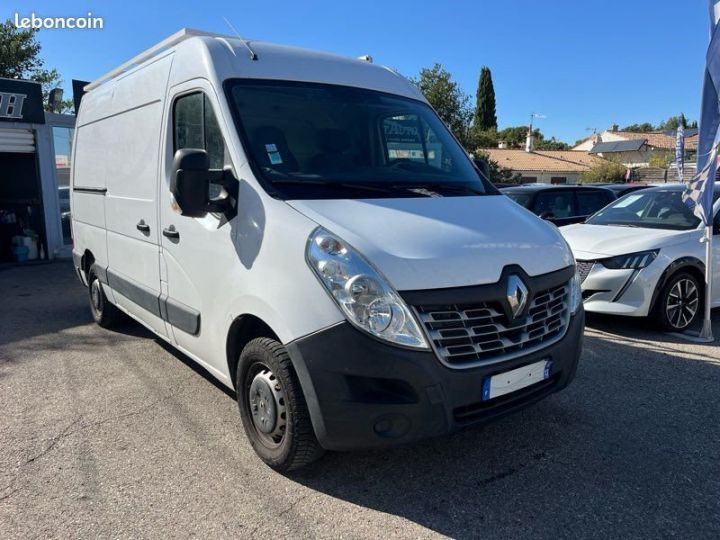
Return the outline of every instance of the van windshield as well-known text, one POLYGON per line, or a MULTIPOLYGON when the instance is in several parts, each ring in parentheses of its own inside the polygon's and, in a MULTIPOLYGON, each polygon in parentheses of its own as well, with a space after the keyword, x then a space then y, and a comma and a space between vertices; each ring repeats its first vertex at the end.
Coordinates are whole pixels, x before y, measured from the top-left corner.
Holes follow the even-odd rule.
POLYGON ((276 81, 241 80, 231 82, 229 88, 231 102, 237 114, 238 126, 256 172, 284 198, 349 198, 493 195, 498 193, 474 167, 468 157, 430 107, 422 102, 370 90, 325 84, 276 81))

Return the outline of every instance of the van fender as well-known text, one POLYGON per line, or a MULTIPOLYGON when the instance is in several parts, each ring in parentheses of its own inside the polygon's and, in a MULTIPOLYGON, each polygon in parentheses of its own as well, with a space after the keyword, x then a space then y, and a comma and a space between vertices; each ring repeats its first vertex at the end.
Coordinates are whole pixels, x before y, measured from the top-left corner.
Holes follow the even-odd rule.
MULTIPOLYGON (((335 325, 341 323, 345 320, 339 310, 335 310, 335 321, 326 321, 320 326, 316 328, 304 327, 292 327, 282 315, 261 298, 248 295, 239 298, 231 304, 231 308, 226 315, 224 332, 226 342, 229 337, 232 325, 240 317, 249 315, 258 319, 269 327, 283 345, 287 346, 302 337, 335 325)), ((326 432, 324 423, 320 410, 319 401, 304 359, 290 346, 288 352, 295 371, 298 377, 308 408, 312 424, 316 434, 320 435, 326 432)), ((228 380, 233 378, 228 368, 228 380)), ((236 382, 230 380, 232 386, 236 382)))

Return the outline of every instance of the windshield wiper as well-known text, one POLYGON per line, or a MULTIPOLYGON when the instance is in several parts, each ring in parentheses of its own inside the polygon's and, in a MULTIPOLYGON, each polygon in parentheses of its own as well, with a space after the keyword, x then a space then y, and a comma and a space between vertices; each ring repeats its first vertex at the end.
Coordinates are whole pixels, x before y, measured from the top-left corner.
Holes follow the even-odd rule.
POLYGON ((415 184, 411 183, 398 183, 392 184, 392 187, 397 189, 416 190, 423 190, 440 194, 444 191, 447 192, 462 193, 478 195, 486 195, 487 193, 465 185, 446 183, 434 183, 419 183, 415 184))
POLYGON ((341 182, 311 179, 299 179, 288 178, 284 179, 275 179, 271 180, 271 184, 300 185, 325 186, 331 188, 339 188, 351 190, 369 191, 386 194, 396 193, 398 191, 392 186, 383 186, 376 183, 363 183, 341 182))

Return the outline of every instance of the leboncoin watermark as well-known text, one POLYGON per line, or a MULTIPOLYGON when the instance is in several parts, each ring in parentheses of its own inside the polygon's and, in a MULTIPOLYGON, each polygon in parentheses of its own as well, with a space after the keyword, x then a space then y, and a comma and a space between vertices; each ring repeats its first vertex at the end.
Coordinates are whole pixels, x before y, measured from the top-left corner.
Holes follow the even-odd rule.
POLYGON ((103 17, 94 16, 90 11, 85 16, 71 17, 46 17, 40 16, 33 12, 26 16, 22 16, 18 13, 14 13, 14 23, 17 28, 22 29, 101 29, 105 26, 103 17))

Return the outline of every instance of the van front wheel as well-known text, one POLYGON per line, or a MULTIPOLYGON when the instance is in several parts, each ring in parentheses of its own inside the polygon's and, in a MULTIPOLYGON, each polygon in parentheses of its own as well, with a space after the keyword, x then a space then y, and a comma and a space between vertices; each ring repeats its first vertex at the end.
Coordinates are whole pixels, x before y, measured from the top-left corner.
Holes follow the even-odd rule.
POLYGON ((263 461, 274 469, 283 472, 303 467, 319 458, 324 453, 316 439, 303 393, 287 352, 281 343, 269 338, 257 338, 247 343, 240 356, 237 372, 236 388, 239 407, 244 429, 254 450, 263 461))
POLYGON ((94 270, 90 270, 89 275, 88 284, 90 307, 93 318, 98 325, 104 328, 112 328, 122 318, 122 314, 118 308, 109 302, 103 290, 101 283, 94 270))

